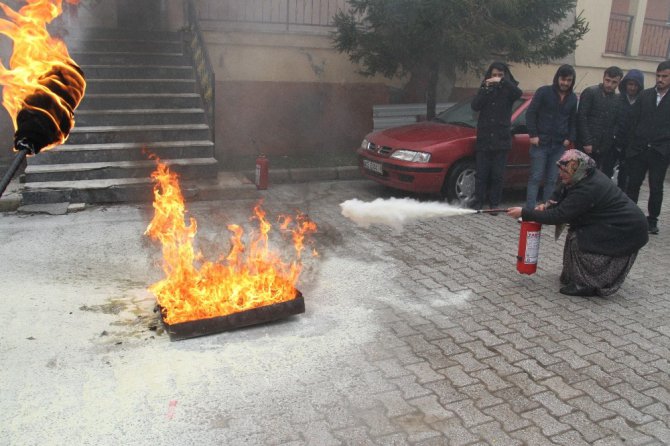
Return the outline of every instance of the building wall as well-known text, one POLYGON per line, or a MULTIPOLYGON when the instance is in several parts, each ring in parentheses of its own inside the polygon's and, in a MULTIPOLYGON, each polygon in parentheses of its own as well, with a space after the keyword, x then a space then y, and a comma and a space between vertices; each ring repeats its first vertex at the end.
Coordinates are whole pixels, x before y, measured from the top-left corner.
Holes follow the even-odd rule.
MULTIPOLYGON (((392 102, 395 91, 405 83, 405 79, 387 79, 380 76, 369 78, 359 74, 346 55, 337 53, 333 48, 329 33, 331 29, 319 22, 318 26, 288 29, 281 24, 272 27, 241 23, 224 23, 211 15, 222 8, 217 0, 198 0, 197 5, 210 7, 201 16, 201 24, 216 78, 216 156, 224 165, 234 158, 252 156, 261 151, 276 155, 293 154, 345 153, 357 146, 360 140, 372 127, 372 105, 392 102)), ((629 14, 634 10, 644 15, 664 13, 663 7, 670 5, 667 0, 578 0, 576 12, 581 12, 589 22, 590 30, 573 55, 565 59, 577 69, 576 91, 580 91, 601 81, 604 68, 615 64, 626 70, 636 68, 645 72, 647 85, 653 85, 655 68, 660 60, 629 55, 609 54, 605 52, 610 11, 629 14)), ((116 27, 128 22, 128 16, 138 15, 132 10, 147 4, 130 0, 83 0, 63 20, 73 27, 116 27)), ((511 68, 522 89, 531 91, 550 82, 560 62, 528 67, 522 64, 511 64, 511 68)), ((161 13, 160 26, 177 31, 184 23, 182 0, 145 0, 161 13)), ((458 78, 452 99, 468 95, 477 88, 481 79, 474 73, 462 73, 458 78)), ((10 142, 13 131, 8 118, 0 121, 0 135, 10 142)), ((0 46, 1 60, 7 60, 7 45, 0 46)))
POLYGON ((346 56, 335 51, 327 34, 293 34, 252 31, 237 30, 233 31, 207 30, 204 34, 216 79, 216 144, 217 158, 224 165, 253 157, 260 152, 278 156, 284 155, 317 156, 321 154, 342 155, 352 152, 359 144, 364 135, 372 129, 372 105, 389 103, 389 87, 399 86, 401 82, 377 77, 371 78, 359 75, 346 56))
MULTIPOLYGON (((589 22, 590 30, 580 43, 575 53, 575 62, 581 89, 602 81, 603 72, 605 68, 614 65, 618 66, 625 71, 635 68, 641 70, 645 75, 645 85, 652 86, 655 82, 655 73, 657 65, 663 59, 655 58, 647 58, 638 56, 611 54, 605 52, 610 13, 613 1, 605 0, 598 1, 588 0, 578 0, 577 9, 582 11, 589 22)), ((638 5, 637 1, 631 0, 628 15, 635 11, 638 5)), ((637 0, 642 2, 639 7, 643 15, 646 10, 647 0, 637 0)), ((626 6, 620 1, 614 5, 616 12, 626 6)))

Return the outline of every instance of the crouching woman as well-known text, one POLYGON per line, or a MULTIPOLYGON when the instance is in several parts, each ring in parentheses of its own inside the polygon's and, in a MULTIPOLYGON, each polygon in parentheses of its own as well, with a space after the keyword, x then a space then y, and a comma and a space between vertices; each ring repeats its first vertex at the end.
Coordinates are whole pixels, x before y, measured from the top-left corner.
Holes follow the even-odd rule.
POLYGON ((616 292, 623 283, 635 260, 638 252, 648 241, 647 222, 644 213, 605 175, 596 168, 594 160, 584 153, 576 150, 566 150, 558 162, 560 182, 549 202, 538 205, 535 209, 515 207, 508 209, 507 213, 510 217, 552 225, 569 225, 563 256, 563 268, 560 279, 564 286, 559 289, 562 294, 574 296, 607 296, 616 292))

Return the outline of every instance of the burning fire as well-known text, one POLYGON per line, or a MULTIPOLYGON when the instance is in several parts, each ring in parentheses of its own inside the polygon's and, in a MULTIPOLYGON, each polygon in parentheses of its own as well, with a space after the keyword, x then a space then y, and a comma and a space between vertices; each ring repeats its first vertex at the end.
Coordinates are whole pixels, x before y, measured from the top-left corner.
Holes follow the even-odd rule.
MULTIPOLYGON (((1 2, 0 7, 8 19, 0 19, 0 32, 13 40, 13 49, 9 70, 0 61, 0 83, 4 86, 2 103, 9 113, 17 131, 16 140, 23 137, 28 138, 34 145, 35 152, 62 144, 66 139, 74 123, 74 111, 83 97, 86 84, 82 71, 70 57, 66 45, 59 39, 50 36, 46 26, 62 13, 62 0, 27 0, 27 4, 17 12, 1 2)), ((79 0, 67 0, 68 3, 76 4, 79 0)))
POLYGON ((166 278, 152 285, 149 290, 157 297, 165 323, 172 324, 227 315, 255 308, 292 300, 297 296, 296 284, 302 268, 301 257, 306 236, 316 231, 317 226, 304 215, 299 213, 295 218, 281 216, 280 230, 291 235, 296 257, 291 261, 284 261, 279 254, 269 248, 268 234, 273 229, 259 203, 255 206, 253 219, 258 222, 258 233, 246 245, 243 241, 244 231, 239 225, 232 224, 227 227, 232 234, 229 254, 215 262, 203 260, 201 253, 195 251, 193 243, 197 230, 197 221, 192 217, 186 225, 184 200, 180 188, 177 175, 169 170, 165 164, 158 161, 157 169, 151 174, 154 181, 154 216, 146 231, 151 238, 162 242, 163 268, 166 278))

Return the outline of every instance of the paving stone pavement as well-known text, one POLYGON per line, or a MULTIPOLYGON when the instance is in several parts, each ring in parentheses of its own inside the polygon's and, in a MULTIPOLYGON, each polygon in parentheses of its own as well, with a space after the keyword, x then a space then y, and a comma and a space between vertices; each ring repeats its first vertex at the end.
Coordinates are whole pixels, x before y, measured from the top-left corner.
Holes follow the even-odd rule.
MULTIPOLYGON (((381 227, 359 228, 340 214, 339 202, 352 198, 369 200, 392 193, 370 182, 359 180, 273 186, 262 194, 269 215, 299 208, 320 226, 315 239, 320 258, 308 260, 301 285, 308 313, 289 321, 171 344, 164 336, 133 338, 107 321, 113 342, 85 349, 92 362, 106 361, 116 372, 85 387, 90 396, 119 393, 121 373, 135 373, 154 390, 138 387, 113 404, 76 400, 101 410, 131 404, 133 416, 125 421, 111 417, 104 438, 92 426, 78 425, 66 417, 65 426, 79 428, 78 444, 151 444, 159 439, 169 444, 271 445, 416 445, 670 445, 670 207, 667 202, 660 218, 660 231, 641 252, 622 290, 607 298, 566 297, 558 293, 564 235, 555 242, 551 226, 543 229, 538 272, 530 276, 517 274, 515 267, 519 225, 505 215, 474 215, 433 219, 408 225, 400 232, 381 227), (177 417, 166 419, 163 411, 172 391, 180 394, 177 417), (184 370, 163 371, 164 356, 180 363, 184 370)), ((225 231, 200 217, 225 214, 225 219, 246 214, 251 203, 244 199, 215 203, 194 203, 191 207, 206 241, 225 231)), ((32 436, 19 430, 35 426, 17 399, 28 391, 13 389, 8 402, 0 403, 5 421, 12 427, 7 444, 31 444, 32 436)), ((9 331, 0 331, 1 353, 13 357, 15 344, 9 331)), ((41 427, 60 440, 68 435, 41 427)), ((61 392, 71 387, 60 382, 61 392)))

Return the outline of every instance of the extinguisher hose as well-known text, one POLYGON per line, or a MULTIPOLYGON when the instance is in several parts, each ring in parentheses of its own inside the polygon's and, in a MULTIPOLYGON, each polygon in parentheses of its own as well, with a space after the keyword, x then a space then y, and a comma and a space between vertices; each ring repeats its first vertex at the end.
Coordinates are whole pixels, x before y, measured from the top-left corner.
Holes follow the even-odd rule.
POLYGON ((499 213, 507 212, 508 209, 499 208, 497 209, 485 209, 487 210, 481 209, 476 211, 475 213, 478 214, 499 213))

